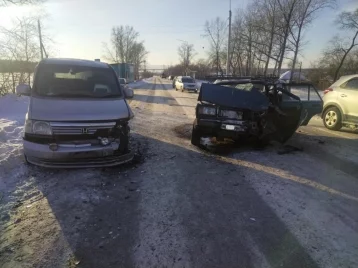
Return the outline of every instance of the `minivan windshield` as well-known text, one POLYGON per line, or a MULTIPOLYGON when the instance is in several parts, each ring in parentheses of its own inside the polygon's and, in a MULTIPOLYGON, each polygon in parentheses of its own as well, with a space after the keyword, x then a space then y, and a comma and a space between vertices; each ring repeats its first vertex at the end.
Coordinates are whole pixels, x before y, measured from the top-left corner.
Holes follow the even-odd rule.
POLYGON ((182 82, 187 83, 195 83, 194 79, 190 78, 187 78, 183 77, 182 80, 182 82))
POLYGON ((82 97, 100 98, 107 97, 118 97, 122 96, 115 73, 109 68, 100 68, 74 65, 46 64, 39 67, 34 83, 34 92, 38 95, 42 96, 61 97, 71 97, 75 98, 82 97))

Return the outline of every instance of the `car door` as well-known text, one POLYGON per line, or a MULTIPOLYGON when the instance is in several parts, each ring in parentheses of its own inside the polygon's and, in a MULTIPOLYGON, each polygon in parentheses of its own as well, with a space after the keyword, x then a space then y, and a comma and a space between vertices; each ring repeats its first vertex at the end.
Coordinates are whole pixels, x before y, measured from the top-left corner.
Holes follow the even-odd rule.
POLYGON ((345 83, 341 85, 339 91, 338 96, 340 104, 344 107, 341 108, 343 109, 345 113, 344 117, 349 121, 358 121, 358 78, 352 78, 345 83))
MULTIPOLYGON (((287 85, 286 89, 293 94, 300 98, 301 102, 302 108, 300 119, 300 125, 305 127, 314 115, 321 114, 323 108, 323 101, 321 96, 317 90, 312 84, 308 83, 291 83, 287 85)), ((286 101, 290 101, 287 98, 286 101)))

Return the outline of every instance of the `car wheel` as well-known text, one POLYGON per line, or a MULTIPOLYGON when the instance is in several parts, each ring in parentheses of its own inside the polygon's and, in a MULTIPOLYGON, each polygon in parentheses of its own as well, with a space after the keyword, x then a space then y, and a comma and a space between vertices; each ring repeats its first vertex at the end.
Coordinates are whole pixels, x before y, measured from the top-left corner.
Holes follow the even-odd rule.
POLYGON ((323 116, 323 122, 326 128, 332 130, 338 130, 342 128, 342 117, 340 112, 338 108, 334 107, 329 107, 325 112, 323 116))
POLYGON ((175 85, 175 90, 178 91, 177 87, 175 85))
POLYGON ((191 141, 192 145, 199 147, 201 147, 200 141, 201 139, 201 133, 199 129, 193 127, 192 132, 191 141))
POLYGON ((184 88, 183 87, 181 91, 184 92, 184 88))

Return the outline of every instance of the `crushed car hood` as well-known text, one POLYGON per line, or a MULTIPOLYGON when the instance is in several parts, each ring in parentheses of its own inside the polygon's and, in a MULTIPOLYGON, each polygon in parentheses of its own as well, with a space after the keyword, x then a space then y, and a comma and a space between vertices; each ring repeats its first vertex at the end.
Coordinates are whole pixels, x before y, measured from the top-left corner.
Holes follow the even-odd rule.
POLYGON ((269 106, 269 99, 262 93, 256 90, 248 91, 231 87, 224 86, 212 84, 202 84, 199 96, 197 101, 203 102, 207 102, 221 106, 234 108, 252 110, 250 111, 258 112, 267 110, 269 106))

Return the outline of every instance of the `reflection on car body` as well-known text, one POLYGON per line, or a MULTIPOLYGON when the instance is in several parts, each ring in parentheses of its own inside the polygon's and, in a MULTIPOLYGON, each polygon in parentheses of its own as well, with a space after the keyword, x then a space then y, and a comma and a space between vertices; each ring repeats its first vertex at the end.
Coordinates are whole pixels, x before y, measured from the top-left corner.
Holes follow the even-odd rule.
POLYGON ((259 79, 245 79, 241 80, 235 80, 217 81, 213 84, 202 84, 196 109, 196 118, 194 121, 191 141, 193 145, 200 146, 200 141, 201 137, 215 137, 219 140, 228 139, 236 141, 243 138, 253 137, 261 144, 265 144, 271 140, 275 140, 282 143, 286 142, 293 134, 300 125, 306 125, 312 117, 322 111, 322 100, 313 85, 309 83, 301 83, 297 84, 293 83, 286 84, 269 80, 259 79), (306 89, 307 99, 301 99, 290 91, 302 90, 306 89))

